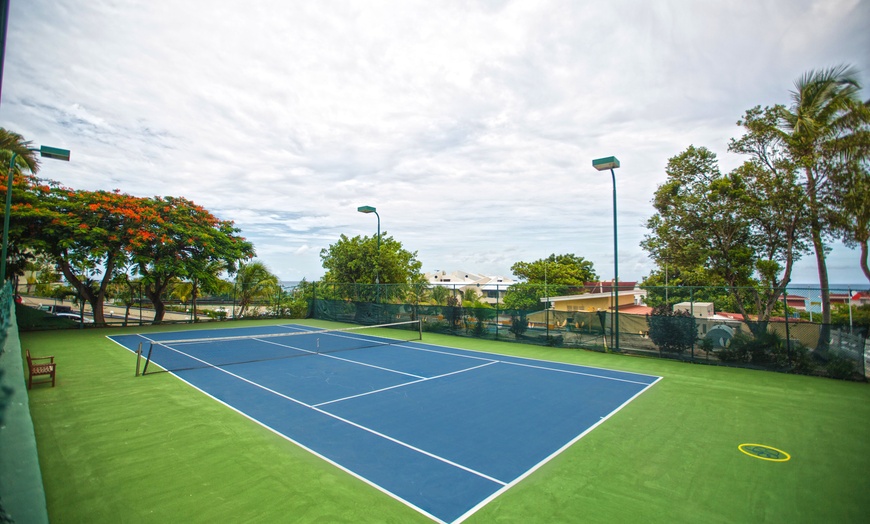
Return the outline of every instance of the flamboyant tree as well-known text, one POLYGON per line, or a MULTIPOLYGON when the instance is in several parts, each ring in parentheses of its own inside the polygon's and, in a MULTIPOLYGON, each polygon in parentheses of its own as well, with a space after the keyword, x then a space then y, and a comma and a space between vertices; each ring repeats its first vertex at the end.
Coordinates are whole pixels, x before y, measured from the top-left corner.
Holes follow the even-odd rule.
POLYGON ((50 216, 48 220, 36 221, 33 226, 40 228, 33 234, 39 250, 52 258, 61 272, 82 298, 91 305, 95 322, 104 322, 103 305, 109 284, 117 273, 118 269, 126 264, 130 245, 136 240, 144 224, 150 219, 143 199, 118 192, 73 190, 56 186, 46 203, 50 216))
POLYGON ((161 322, 165 311, 162 295, 172 281, 179 278, 191 278, 202 281, 215 262, 232 274, 239 262, 253 257, 253 245, 238 235, 239 231, 230 221, 220 220, 203 208, 186 199, 170 197, 140 198, 118 192, 73 190, 28 175, 15 178, 10 239, 21 250, 44 254, 50 258, 81 297, 91 305, 96 322, 104 322, 103 305, 109 284, 118 273, 131 269, 142 276, 144 292, 155 306, 155 322, 161 322))
POLYGON ((144 286, 143 291, 155 307, 155 323, 160 323, 165 313, 165 305, 162 297, 170 283, 177 278, 186 278, 197 272, 207 261, 221 261, 229 273, 234 273, 239 262, 254 257, 253 245, 237 234, 240 230, 230 221, 220 220, 202 207, 186 199, 178 197, 154 197, 142 200, 150 220, 143 222, 129 246, 128 250, 136 272, 141 276, 144 286))

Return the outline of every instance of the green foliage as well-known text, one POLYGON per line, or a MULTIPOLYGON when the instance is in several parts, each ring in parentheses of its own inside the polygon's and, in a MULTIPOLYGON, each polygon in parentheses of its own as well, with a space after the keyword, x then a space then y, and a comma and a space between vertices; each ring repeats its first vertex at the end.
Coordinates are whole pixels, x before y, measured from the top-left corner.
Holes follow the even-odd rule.
POLYGON ((214 310, 210 309, 206 309, 198 313, 214 319, 222 321, 226 319, 228 312, 224 309, 220 309, 214 310))
POLYGON ((514 309, 532 311, 537 311, 545 309, 545 305, 540 299, 546 296, 544 286, 527 283, 517 283, 508 287, 505 293, 503 304, 506 309, 514 309))
POLYGON ((661 306, 654 309, 652 315, 647 315, 650 338, 662 352, 679 354, 691 348, 696 338, 697 330, 694 317, 687 311, 673 311, 669 306, 661 306))
MULTIPOLYGON (((753 107, 737 122, 743 133, 729 143, 729 151, 748 156, 748 160, 727 175, 719 172, 716 156, 706 149, 692 146, 669 160, 666 170, 669 179, 657 189, 653 200, 656 213, 647 223, 651 232, 641 244, 663 269, 667 267, 669 286, 726 284, 733 299, 734 311, 756 314, 764 322, 776 309, 795 262, 814 249, 819 267, 823 267, 826 254, 824 235, 832 232, 851 246, 862 246, 860 265, 870 281, 866 247, 870 233, 868 160, 870 156, 870 107, 859 99, 861 87, 854 68, 839 66, 806 73, 795 84, 792 106, 753 107)), ((828 294, 823 291, 823 323, 831 324, 828 294)), ((821 273, 819 285, 824 289, 829 288, 826 272, 821 273)), ((664 278, 648 279, 647 285, 662 285, 664 278)), ((649 304, 661 303, 661 297, 652 296, 649 304)))
POLYGON ((5 167, 0 171, 3 175, 3 182, 2 187, 6 188, 6 181, 5 177, 9 165, 10 165, 13 152, 16 156, 15 161, 15 172, 20 174, 24 169, 36 175, 39 169, 39 160, 36 152, 31 150, 33 146, 32 142, 25 140, 23 136, 15 132, 0 127, 0 165, 5 167))
POLYGON ((720 360, 731 362, 737 362, 761 364, 768 364, 776 361, 778 356, 783 351, 783 341, 777 334, 765 332, 755 336, 743 333, 736 334, 732 340, 729 348, 721 350, 718 354, 720 360))
POLYGON ((545 284, 573 286, 582 286, 585 282, 598 281, 598 276, 594 270, 593 263, 573 254, 552 254, 548 257, 531 262, 517 262, 511 266, 511 272, 518 278, 532 284, 545 284))
POLYGON ((484 336, 486 331, 485 326, 485 322, 495 317, 496 311, 488 304, 479 302, 472 305, 473 307, 464 309, 466 313, 476 320, 475 321, 473 332, 475 336, 480 337, 484 336))
POLYGON ((851 320, 849 313, 849 306, 845 304, 836 304, 833 310, 832 317, 832 324, 834 325, 846 327, 850 326, 850 320, 853 331, 861 333, 866 337, 870 334, 870 304, 858 306, 851 306, 851 320))
POLYGON ((232 222, 220 220, 203 208, 184 198, 172 197, 136 198, 119 192, 74 190, 30 177, 23 179, 16 189, 14 211, 16 215, 14 238, 20 245, 51 260, 81 297, 90 303, 97 323, 104 323, 103 306, 110 283, 121 272, 135 272, 142 276, 143 291, 156 309, 155 322, 160 322, 165 310, 163 301, 170 286, 176 280, 196 274, 196 268, 219 260, 227 270, 233 271, 237 262, 253 256, 253 246, 239 235, 232 222))
POLYGON ((264 263, 258 261, 254 261, 240 266, 235 278, 235 289, 239 307, 238 316, 242 318, 255 300, 267 298, 276 294, 276 289, 278 286, 278 278, 270 272, 268 268, 264 263))
MULTIPOLYGON (((789 162, 772 160, 766 164, 755 158, 727 174, 719 173, 717 156, 705 148, 690 146, 686 151, 670 159, 667 168, 668 181, 656 191, 654 199, 655 214, 647 223, 651 232, 641 244, 661 266, 667 267, 669 286, 724 284, 735 311, 745 314, 755 313, 763 320, 769 318, 789 278, 793 261, 806 247, 800 240, 807 216, 790 208, 793 202, 800 202, 801 193, 795 186, 795 165, 789 162)), ((765 137, 757 138, 754 147, 768 146, 765 137)), ((749 151, 750 146, 743 143, 741 152, 749 151)), ((651 304, 660 303, 660 297, 654 296, 651 304)), ((719 308, 725 307, 724 301, 719 299, 719 308)), ((655 283, 662 284, 660 276, 655 283)))
POLYGON ((837 356, 830 359, 825 366, 825 370, 830 378, 841 379, 850 379, 857 372, 857 368, 855 362, 847 358, 837 356))
POLYGON ((801 344, 793 344, 791 348, 791 353, 789 362, 792 368, 791 372, 798 374, 812 374, 817 366, 808 348, 807 348, 801 344))
POLYGON ((524 281, 510 286, 505 292, 504 305, 505 309, 521 309, 529 311, 539 311, 545 309, 546 305, 541 299, 550 296, 556 296, 583 292, 577 288, 588 282, 598 280, 598 276, 595 272, 592 262, 572 254, 552 254, 548 257, 531 262, 517 262, 510 267, 513 274, 524 281))
POLYGON ((402 284, 415 283, 423 279, 420 270, 423 263, 416 259, 418 253, 407 251, 400 242, 389 236, 385 232, 381 235, 379 248, 377 236, 367 237, 358 236, 350 238, 343 234, 337 242, 322 250, 320 256, 326 273, 323 278, 323 282, 362 284, 402 284))
POLYGON ((269 314, 276 317, 293 318, 307 318, 309 310, 309 299, 307 298, 310 294, 307 289, 308 283, 303 280, 299 286, 289 291, 276 284, 272 289, 273 295, 269 297, 270 306, 269 309, 269 314))
MULTIPOLYGON (((859 170, 858 189, 866 188, 866 183, 860 183, 860 176, 867 173, 866 164, 870 155, 870 112, 861 98, 861 87, 856 69, 844 64, 825 69, 810 70, 798 79, 792 92, 792 105, 786 110, 781 110, 778 129, 782 132, 788 153, 799 167, 804 178, 802 182, 809 221, 809 231, 818 266, 823 269, 819 274, 819 284, 822 291, 822 323, 827 326, 831 321, 831 312, 828 279, 825 262, 828 248, 825 243, 825 235, 833 230, 845 235, 845 240, 851 239, 843 224, 856 224, 858 232, 862 227, 866 230, 866 215, 855 217, 847 214, 855 212, 860 215, 866 212, 853 207, 853 203, 867 204, 866 193, 857 195, 857 202, 848 197, 851 174, 863 165, 863 170, 859 170)), ((861 262, 866 276, 870 280, 865 257, 861 262)), ((823 330, 822 336, 827 339, 827 331, 823 330)))
POLYGON ((817 367, 808 349, 798 343, 792 343, 790 348, 785 340, 777 334, 765 331, 754 335, 743 333, 739 333, 734 336, 729 347, 716 352, 719 359, 724 362, 749 364, 804 374, 810 374, 817 367))
POLYGON ((434 286, 430 292, 430 296, 433 302, 437 305, 439 304, 442 305, 446 304, 448 298, 451 294, 450 290, 442 286, 434 286))
POLYGON ((526 314, 524 311, 521 311, 511 316, 511 324, 509 331, 517 338, 522 338, 527 330, 528 328, 528 322, 526 314))

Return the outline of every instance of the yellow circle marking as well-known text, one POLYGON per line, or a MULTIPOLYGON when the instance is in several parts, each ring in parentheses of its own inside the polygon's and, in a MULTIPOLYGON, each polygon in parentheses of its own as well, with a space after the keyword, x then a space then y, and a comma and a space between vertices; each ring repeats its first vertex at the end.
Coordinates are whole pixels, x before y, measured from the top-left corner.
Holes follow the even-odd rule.
POLYGON ((746 443, 738 446, 738 449, 745 454, 758 459, 777 462, 783 462, 787 461, 792 457, 786 452, 766 445, 746 443))

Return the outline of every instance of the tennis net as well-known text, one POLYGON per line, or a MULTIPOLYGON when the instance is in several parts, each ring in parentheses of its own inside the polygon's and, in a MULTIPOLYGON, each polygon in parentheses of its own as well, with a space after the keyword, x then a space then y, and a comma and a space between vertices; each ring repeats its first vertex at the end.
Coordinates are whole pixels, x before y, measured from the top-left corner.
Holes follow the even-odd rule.
MULTIPOLYGON (((275 327, 262 327, 263 332, 198 338, 192 332, 190 338, 178 338, 162 340, 151 339, 144 356, 141 348, 137 353, 137 374, 143 361, 141 376, 148 373, 180 371, 208 367, 220 367, 257 362, 347 351, 401 343, 422 339, 422 328, 419 320, 393 323, 333 329, 320 329, 280 332, 264 331, 275 327), (159 370, 154 371, 154 365, 159 366, 159 370)), ((299 326, 284 326, 289 329, 305 329, 299 326)))

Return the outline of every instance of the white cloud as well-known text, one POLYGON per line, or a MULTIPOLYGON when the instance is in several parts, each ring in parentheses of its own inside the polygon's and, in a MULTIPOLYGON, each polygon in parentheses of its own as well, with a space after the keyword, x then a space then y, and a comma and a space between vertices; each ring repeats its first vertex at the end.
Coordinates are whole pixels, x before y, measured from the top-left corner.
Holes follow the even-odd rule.
MULTIPOLYGON (((3 124, 37 142, 71 148, 72 163, 44 166, 43 174, 71 186, 187 197, 237 224, 257 248, 259 257, 286 280, 321 276, 319 252, 341 235, 375 234, 374 219, 356 213, 357 205, 375 205, 382 218, 382 228, 419 255, 426 269, 460 268, 508 275, 511 263, 568 251, 592 260, 602 277, 612 276, 611 179, 591 169, 591 158, 614 154, 620 158, 619 187, 620 265, 626 279, 641 279, 652 266, 639 246, 653 191, 663 180, 666 160, 694 143, 718 152, 725 170, 741 161, 726 153, 728 139, 740 132, 734 123, 747 108, 787 102, 792 81, 806 70, 845 62, 857 65, 870 83, 868 4, 857 0, 832 2, 772 0, 750 3, 671 1, 646 3, 624 0, 607 3, 562 1, 396 2, 383 1, 253 2, 207 1, 120 3, 110 1, 34 0, 12 3, 3 90, 3 124)), ((853 252, 837 248, 831 268, 833 281, 862 281, 853 252)))

